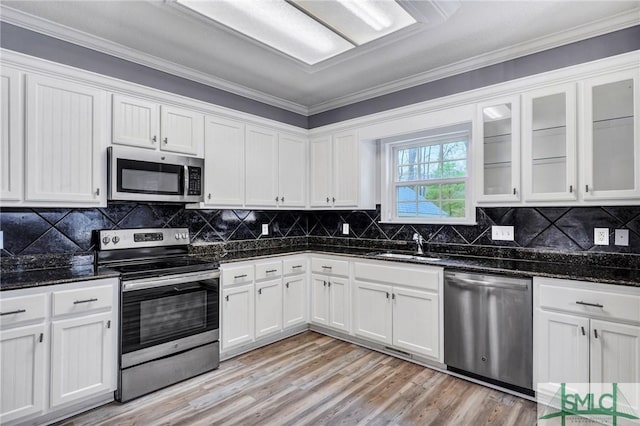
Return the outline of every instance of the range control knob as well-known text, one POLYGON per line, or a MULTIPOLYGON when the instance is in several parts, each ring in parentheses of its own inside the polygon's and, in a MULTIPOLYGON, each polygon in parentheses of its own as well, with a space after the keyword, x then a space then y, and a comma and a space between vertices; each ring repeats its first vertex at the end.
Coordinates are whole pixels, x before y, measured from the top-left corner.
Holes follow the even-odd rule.
POLYGON ((178 233, 175 234, 175 239, 178 240, 180 239, 180 234, 178 233))
POLYGON ((104 236, 102 239, 103 244, 108 244, 111 240, 112 239, 108 236, 104 236))
POLYGON ((182 239, 186 239, 188 238, 188 234, 187 233, 183 233, 182 235, 182 239))
POLYGON ((121 239, 117 236, 115 236, 112 238, 112 242, 115 244, 117 244, 120 240, 121 239))

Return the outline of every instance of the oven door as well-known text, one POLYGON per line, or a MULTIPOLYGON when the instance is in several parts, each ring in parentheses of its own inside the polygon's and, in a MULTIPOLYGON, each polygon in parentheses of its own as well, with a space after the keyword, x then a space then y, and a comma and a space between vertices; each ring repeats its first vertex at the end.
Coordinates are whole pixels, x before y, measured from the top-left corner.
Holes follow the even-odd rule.
POLYGON ((121 327, 120 349, 121 353, 121 367, 124 368, 205 344, 217 341, 219 336, 219 271, 182 274, 173 276, 126 281, 122 282, 121 327))

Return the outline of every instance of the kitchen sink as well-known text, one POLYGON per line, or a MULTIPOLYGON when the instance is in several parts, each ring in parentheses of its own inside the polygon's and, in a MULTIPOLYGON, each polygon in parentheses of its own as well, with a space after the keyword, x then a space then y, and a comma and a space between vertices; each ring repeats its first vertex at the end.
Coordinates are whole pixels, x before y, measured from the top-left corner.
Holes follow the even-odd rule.
POLYGON ((442 260, 436 257, 432 257, 428 255, 407 254, 399 253, 385 252, 383 253, 376 253, 372 256, 383 258, 405 260, 409 260, 423 262, 428 262, 442 260))

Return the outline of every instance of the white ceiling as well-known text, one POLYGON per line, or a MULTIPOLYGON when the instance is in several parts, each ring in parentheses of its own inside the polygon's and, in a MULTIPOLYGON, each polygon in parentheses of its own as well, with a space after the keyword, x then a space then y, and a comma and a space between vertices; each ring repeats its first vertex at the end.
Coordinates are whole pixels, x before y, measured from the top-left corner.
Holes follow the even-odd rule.
POLYGON ((465 71, 640 23, 640 1, 463 1, 460 8, 443 23, 419 23, 410 28, 313 66, 308 66, 244 37, 185 12, 170 2, 158 1, 3 1, 1 11, 3 20, 91 47, 303 114, 315 113, 465 71))

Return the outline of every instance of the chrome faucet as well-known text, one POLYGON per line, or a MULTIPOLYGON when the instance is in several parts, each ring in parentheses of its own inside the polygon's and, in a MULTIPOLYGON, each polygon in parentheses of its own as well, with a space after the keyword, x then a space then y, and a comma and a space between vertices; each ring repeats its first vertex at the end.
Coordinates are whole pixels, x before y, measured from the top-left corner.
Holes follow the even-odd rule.
POLYGON ((424 239, 420 234, 416 232, 416 233, 413 234, 413 241, 415 241, 417 245, 417 254, 423 254, 423 244, 425 240, 424 239))

